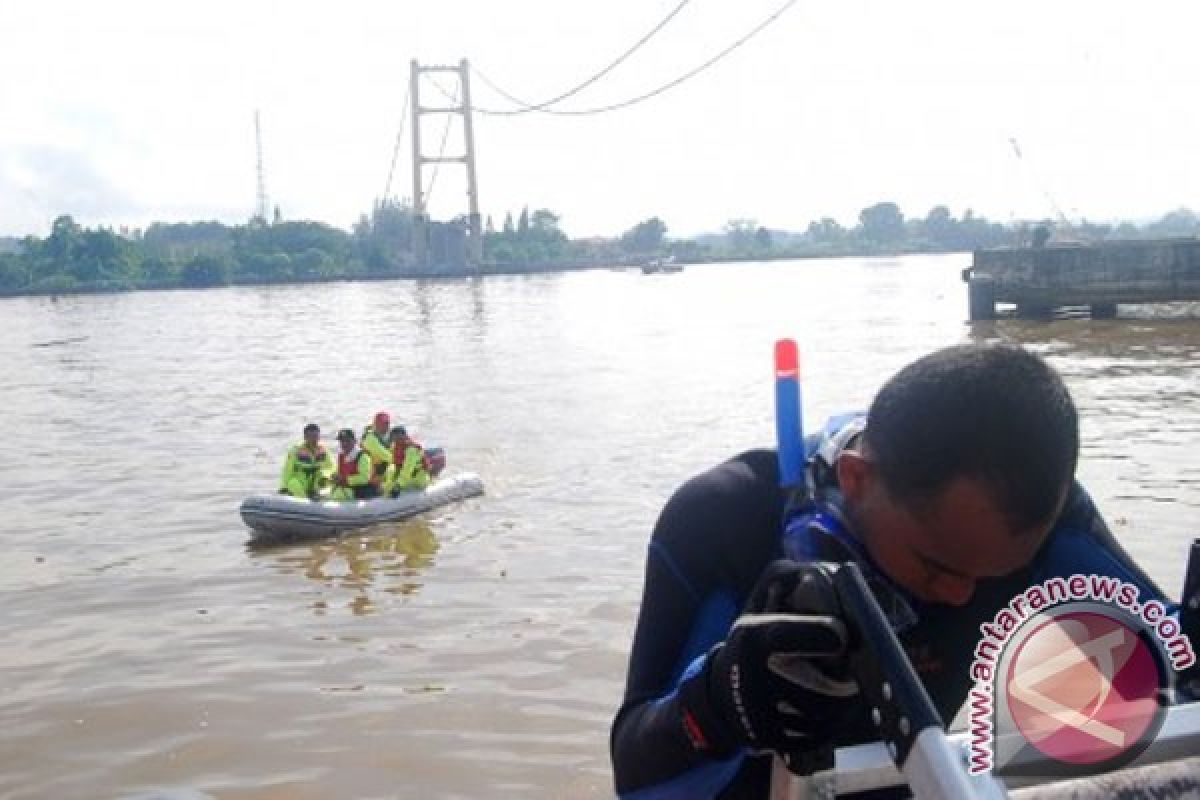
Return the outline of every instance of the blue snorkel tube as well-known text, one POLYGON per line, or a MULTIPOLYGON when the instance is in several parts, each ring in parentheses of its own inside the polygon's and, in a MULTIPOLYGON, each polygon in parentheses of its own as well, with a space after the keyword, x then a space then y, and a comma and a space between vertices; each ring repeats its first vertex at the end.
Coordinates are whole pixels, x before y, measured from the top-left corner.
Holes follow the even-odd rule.
POLYGON ((799 357, 797 343, 791 339, 780 339, 775 344, 774 353, 775 373, 776 436, 781 485, 786 491, 795 488, 802 479, 805 463, 805 451, 802 412, 802 397, 799 370, 799 357))

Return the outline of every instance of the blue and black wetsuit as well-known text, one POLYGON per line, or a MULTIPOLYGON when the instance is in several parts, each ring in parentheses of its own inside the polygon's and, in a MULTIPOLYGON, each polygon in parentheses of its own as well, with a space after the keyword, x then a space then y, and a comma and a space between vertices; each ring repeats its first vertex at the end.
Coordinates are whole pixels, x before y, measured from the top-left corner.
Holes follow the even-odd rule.
MULTIPOLYGON (((753 449, 691 479, 674 493, 659 516, 649 546, 643 596, 629 664, 625 694, 612 726, 610 741, 616 791, 623 798, 765 798, 769 791, 771 758, 739 751, 705 756, 690 745, 676 691, 681 683, 696 676, 710 647, 724 638, 767 563, 784 556, 781 536, 787 498, 780 488, 776 453, 753 449)), ((957 607, 922 603, 918 620, 899 637, 943 719, 953 720, 972 686, 969 671, 981 624, 991 620, 1012 598, 1032 584, 1056 576, 1092 573, 1111 575, 1139 586, 1144 597, 1165 597, 1110 534, 1083 488, 1074 486, 1061 517, 1030 567, 1007 577, 980 581, 968 605, 957 607)), ((863 708, 862 720, 833 745, 851 744, 876 738, 863 708)))

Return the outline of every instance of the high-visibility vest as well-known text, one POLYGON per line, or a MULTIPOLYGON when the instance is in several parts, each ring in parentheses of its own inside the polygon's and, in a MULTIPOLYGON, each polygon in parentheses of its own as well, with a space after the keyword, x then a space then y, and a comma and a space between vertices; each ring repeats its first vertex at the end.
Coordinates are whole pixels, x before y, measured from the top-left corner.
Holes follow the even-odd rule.
MULTIPOLYGON (((339 452, 338 457, 338 474, 349 483, 350 478, 359 476, 359 467, 360 459, 367 454, 356 447, 351 453, 347 454, 343 452, 339 452)), ((373 484, 378 484, 378 478, 372 473, 369 483, 373 484)))
POLYGON ((315 472, 320 469, 322 463, 328 461, 328 455, 326 449, 322 446, 318 445, 315 451, 310 450, 306 445, 302 444, 296 446, 294 453, 295 460, 299 469, 307 473, 315 472))

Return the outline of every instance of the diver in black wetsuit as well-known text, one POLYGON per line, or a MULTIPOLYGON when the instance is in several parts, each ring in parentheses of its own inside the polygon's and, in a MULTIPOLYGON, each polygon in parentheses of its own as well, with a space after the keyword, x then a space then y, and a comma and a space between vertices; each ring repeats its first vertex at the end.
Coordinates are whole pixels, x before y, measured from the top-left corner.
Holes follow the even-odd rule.
POLYGON ((844 631, 819 561, 855 559, 893 601, 888 617, 943 719, 953 719, 971 686, 970 664, 983 624, 1029 585, 1057 576, 1093 573, 1117 577, 1139 586, 1143 598, 1166 598, 1115 541, 1084 490, 1073 479, 1079 449, 1076 410, 1062 381, 1041 359, 1016 347, 968 345, 938 351, 903 369, 880 390, 867 415, 838 418, 807 443, 806 489, 794 496, 781 489, 776 455, 768 450, 750 450, 688 481, 670 498, 657 521, 649 547, 643 596, 630 659, 624 700, 612 724, 611 747, 616 791, 624 798, 765 798, 769 788, 772 755, 778 754, 797 771, 823 749, 877 738, 844 664, 844 631), (744 611, 774 611, 784 595, 809 607, 785 609, 808 614, 804 622, 733 627, 744 611), (799 653, 786 669, 767 669, 783 653, 799 653))

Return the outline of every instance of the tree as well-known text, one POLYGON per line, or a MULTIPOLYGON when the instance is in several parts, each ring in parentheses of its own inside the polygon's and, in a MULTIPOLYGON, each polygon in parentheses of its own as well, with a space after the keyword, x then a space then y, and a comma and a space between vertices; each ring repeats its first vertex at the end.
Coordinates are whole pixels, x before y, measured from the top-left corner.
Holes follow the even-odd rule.
POLYGON ((656 253, 662 250, 667 229, 665 224, 659 217, 652 217, 639 223, 622 235, 621 240, 622 247, 627 253, 638 254, 656 253))
POLYGON ((206 287, 223 285, 228 283, 229 273, 229 265, 226 260, 210 255, 197 255, 187 262, 183 268, 181 277, 183 285, 193 287, 206 287))
POLYGON ((517 228, 517 234, 518 238, 522 239, 526 237, 528 233, 530 224, 528 208, 526 206, 522 211, 519 217, 517 228))
POLYGON ((178 279, 179 271, 169 262, 157 256, 145 257, 141 264, 141 270, 142 280, 153 286, 167 285, 178 279))
POLYGON ((560 216, 546 209, 539 209, 534 212, 530 218, 530 224, 533 231, 544 234, 547 233, 558 233, 560 216))
POLYGON ((243 228, 230 228, 217 221, 172 224, 154 223, 147 228, 142 239, 142 253, 146 256, 156 256, 182 264, 196 255, 203 254, 225 257, 231 256, 234 246, 235 233, 243 228))
MULTIPOLYGON (((1002 225, 989 222, 986 218, 975 215, 972 209, 967 209, 959 225, 959 234, 955 249, 969 250, 997 246, 1011 241, 1011 234, 1002 225)), ((1053 225, 1047 220, 1041 223, 1049 228, 1053 225)))
POLYGON ((756 221, 751 219, 733 219, 726 223, 724 228, 728 249, 734 254, 747 253, 753 249, 754 237, 758 226, 756 221))
POLYGON ((834 218, 826 217, 819 221, 814 221, 809 224, 806 234, 814 243, 826 245, 840 244, 846 237, 846 231, 834 218))
POLYGON ((903 215, 897 205, 891 202, 882 202, 861 210, 859 217, 863 236, 867 241, 879 244, 892 244, 902 241, 905 232, 903 215))
POLYGON ((1200 219, 1197 214, 1186 208, 1180 208, 1164 215, 1159 221, 1147 226, 1147 230, 1154 236, 1167 237, 1177 237, 1194 236, 1200 233, 1200 219))
POLYGON ((80 243, 82 231, 70 215, 63 215, 58 217, 53 221, 51 234, 42 245, 42 251, 54 267, 59 271, 64 271, 69 268, 70 263, 80 243))
POLYGON ((538 209, 529 216, 529 226, 523 241, 526 263, 544 262, 561 257, 568 238, 559 228, 560 216, 546 209, 538 209))
POLYGON ((19 257, 10 254, 0 253, 0 290, 11 290, 24 288, 27 282, 28 275, 26 270, 20 262, 19 257))
MULTIPOLYGON (((370 217, 361 219, 355 229, 355 248, 367 270, 373 273, 395 272, 414 261, 414 245, 416 237, 416 222, 414 213, 409 206, 388 201, 374 207, 370 217)), ((335 261, 349 257, 348 252, 322 246, 319 241, 310 241, 304 249, 315 248, 325 250, 335 261)))
MULTIPOLYGON (((349 248, 350 243, 345 232, 323 223, 310 221, 290 221, 278 223, 264 232, 263 248, 292 255, 297 254, 313 249, 321 250, 333 256, 345 253, 349 248)), ((404 229, 404 222, 393 217, 388 220, 395 223, 399 229, 404 229)))
POLYGON ((931 209, 926 216, 921 227, 924 237, 930 244, 940 248, 951 249, 955 247, 958 236, 958 223, 945 205, 939 205, 931 209))
POLYGON ((129 278, 132 271, 132 260, 127 253, 127 243, 107 230, 100 229, 85 231, 80 234, 68 270, 79 282, 87 283, 98 281, 129 278))
POLYGON ((506 266, 518 262, 516 246, 513 242, 501 237, 485 237, 485 259, 492 263, 506 266))
POLYGON ((755 233, 755 239, 754 241, 756 249, 763 251, 767 251, 771 250, 773 242, 771 233, 766 227, 759 227, 755 233))

